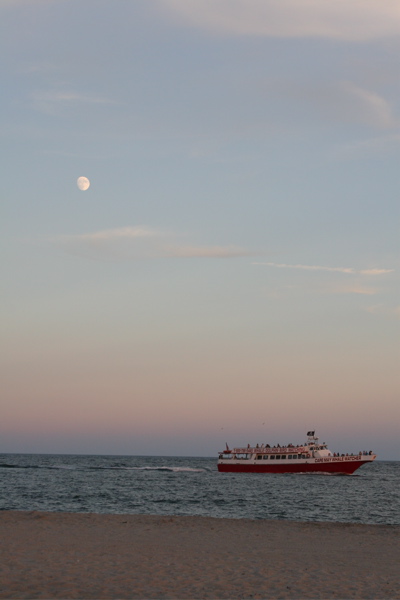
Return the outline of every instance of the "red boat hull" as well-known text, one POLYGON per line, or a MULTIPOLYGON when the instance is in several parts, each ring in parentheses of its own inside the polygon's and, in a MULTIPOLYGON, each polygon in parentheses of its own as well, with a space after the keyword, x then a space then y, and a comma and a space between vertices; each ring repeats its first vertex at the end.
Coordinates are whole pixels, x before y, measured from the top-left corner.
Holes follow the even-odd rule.
POLYGON ((278 474, 291 473, 312 473, 317 472, 321 473, 346 474, 351 475, 364 464, 373 462, 369 460, 343 460, 324 462, 309 462, 298 464, 276 464, 272 465, 266 464, 218 464, 218 471, 232 473, 274 473, 278 474))

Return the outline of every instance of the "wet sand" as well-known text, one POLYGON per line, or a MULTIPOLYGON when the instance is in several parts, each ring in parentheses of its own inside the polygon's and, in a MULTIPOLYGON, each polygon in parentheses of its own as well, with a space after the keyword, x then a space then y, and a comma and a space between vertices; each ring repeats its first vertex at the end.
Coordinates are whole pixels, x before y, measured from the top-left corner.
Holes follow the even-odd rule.
POLYGON ((400 599, 400 526, 296 522, 272 520, 248 520, 132 515, 110 515, 5 511, 0 513, 0 598, 125 599, 263 599, 307 598, 330 599, 400 599))

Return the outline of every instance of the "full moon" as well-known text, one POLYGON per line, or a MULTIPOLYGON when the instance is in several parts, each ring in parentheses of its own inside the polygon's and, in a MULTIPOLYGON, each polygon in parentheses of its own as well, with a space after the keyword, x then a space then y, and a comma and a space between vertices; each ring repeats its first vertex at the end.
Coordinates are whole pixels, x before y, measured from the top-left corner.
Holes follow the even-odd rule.
POLYGON ((89 179, 83 176, 82 176, 77 179, 77 185, 80 190, 85 191, 90 187, 90 183, 89 179))

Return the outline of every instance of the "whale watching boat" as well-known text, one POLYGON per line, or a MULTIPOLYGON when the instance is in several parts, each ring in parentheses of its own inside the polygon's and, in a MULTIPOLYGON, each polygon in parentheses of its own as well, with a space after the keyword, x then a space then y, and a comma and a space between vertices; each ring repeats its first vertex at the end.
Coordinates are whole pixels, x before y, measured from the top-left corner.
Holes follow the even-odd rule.
POLYGON ((315 472, 333 474, 351 474, 364 464, 373 462, 376 458, 376 454, 371 451, 361 451, 357 454, 342 454, 330 452, 325 442, 320 444, 319 438, 315 436, 315 431, 308 431, 307 436, 307 442, 302 445, 292 445, 294 444, 272 446, 265 444, 230 449, 226 443, 226 450, 219 452, 218 465, 219 472, 273 473, 310 473, 315 472))

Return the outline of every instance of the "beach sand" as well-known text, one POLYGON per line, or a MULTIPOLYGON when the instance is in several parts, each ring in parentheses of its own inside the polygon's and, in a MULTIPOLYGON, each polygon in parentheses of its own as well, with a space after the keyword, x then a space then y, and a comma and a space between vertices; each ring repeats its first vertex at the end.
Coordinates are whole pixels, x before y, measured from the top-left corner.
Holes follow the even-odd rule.
POLYGON ((282 520, 248 520, 138 515, 111 515, 6 511, 0 513, 0 598, 127 599, 229 599, 246 598, 391 599, 400 598, 399 555, 399 526, 293 522, 282 520))

